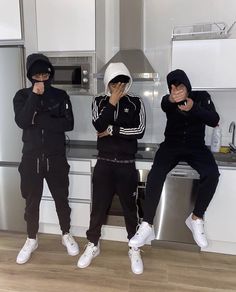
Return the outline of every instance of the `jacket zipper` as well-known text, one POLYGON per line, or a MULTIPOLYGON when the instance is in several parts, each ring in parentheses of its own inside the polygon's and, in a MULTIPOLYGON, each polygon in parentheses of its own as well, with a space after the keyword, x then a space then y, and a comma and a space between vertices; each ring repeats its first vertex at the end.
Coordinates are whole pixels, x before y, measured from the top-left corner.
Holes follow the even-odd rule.
POLYGON ((117 104, 116 110, 114 114, 114 121, 116 121, 118 117, 119 111, 119 101, 117 104))
POLYGON ((42 129, 42 144, 44 144, 44 129, 42 129))
POLYGON ((37 158, 37 174, 39 174, 39 158, 37 158))

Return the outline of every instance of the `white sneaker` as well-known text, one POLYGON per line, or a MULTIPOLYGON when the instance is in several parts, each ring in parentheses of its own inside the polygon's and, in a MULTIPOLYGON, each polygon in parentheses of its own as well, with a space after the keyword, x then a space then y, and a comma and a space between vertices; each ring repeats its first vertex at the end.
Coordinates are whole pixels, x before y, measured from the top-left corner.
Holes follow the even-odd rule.
POLYGON ((79 252, 79 247, 77 243, 73 237, 70 233, 68 233, 63 235, 62 236, 62 243, 67 249, 67 251, 70 256, 74 256, 78 254, 79 252))
POLYGON ((86 248, 84 252, 79 259, 77 265, 80 268, 85 268, 89 266, 93 258, 94 258, 100 254, 100 249, 99 242, 97 246, 96 247, 93 243, 89 242, 86 246, 86 248))
POLYGON ((38 246, 38 239, 33 239, 27 238, 27 239, 24 245, 20 251, 17 256, 16 263, 19 264, 23 264, 27 262, 30 259, 32 252, 36 250, 38 246))
POLYGON ((143 272, 143 262, 141 257, 140 250, 139 248, 130 248, 129 252, 128 253, 131 263, 131 269, 134 274, 142 274, 143 272))
POLYGON ((153 229, 147 222, 142 222, 138 230, 134 236, 129 240, 129 244, 127 244, 131 247, 140 247, 144 245, 149 241, 153 240, 155 237, 153 229))
POLYGON ((204 230, 204 222, 202 219, 198 219, 194 220, 192 218, 192 212, 188 218, 187 218, 185 222, 187 226, 191 231, 193 235, 193 237, 195 241, 199 247, 207 247, 208 245, 207 239, 204 230))

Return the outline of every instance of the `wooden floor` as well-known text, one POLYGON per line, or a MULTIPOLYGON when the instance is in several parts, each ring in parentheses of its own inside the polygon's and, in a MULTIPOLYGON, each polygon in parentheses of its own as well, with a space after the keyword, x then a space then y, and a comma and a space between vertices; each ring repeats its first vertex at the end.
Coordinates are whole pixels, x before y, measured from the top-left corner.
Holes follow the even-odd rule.
MULTIPOLYGON (((123 243, 108 241, 103 241, 101 244, 102 252, 93 262, 90 267, 83 269, 77 269, 76 264, 79 256, 71 257, 66 254, 65 250, 60 241, 60 236, 40 234, 39 239, 39 247, 27 264, 23 265, 16 265, 15 260, 16 256, 25 239, 25 235, 17 233, 0 232, 0 292, 62 292, 95 292, 99 291, 106 292, 118 291, 141 292, 151 291, 160 292, 172 291, 189 292, 205 292, 236 291, 236 256, 232 256, 209 253, 204 253, 180 251, 153 248, 145 245, 143 254, 142 252, 145 269, 143 275, 134 275, 130 269, 130 263, 127 254, 127 244, 123 243)), ((77 238, 82 251, 86 239, 77 238)))

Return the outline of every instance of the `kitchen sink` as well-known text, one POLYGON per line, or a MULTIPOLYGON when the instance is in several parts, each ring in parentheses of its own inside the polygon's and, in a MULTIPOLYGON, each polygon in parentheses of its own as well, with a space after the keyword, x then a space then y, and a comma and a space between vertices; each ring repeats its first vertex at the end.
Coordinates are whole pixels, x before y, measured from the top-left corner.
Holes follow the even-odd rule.
POLYGON ((236 164, 236 153, 215 153, 213 154, 216 161, 219 162, 227 164, 236 164))

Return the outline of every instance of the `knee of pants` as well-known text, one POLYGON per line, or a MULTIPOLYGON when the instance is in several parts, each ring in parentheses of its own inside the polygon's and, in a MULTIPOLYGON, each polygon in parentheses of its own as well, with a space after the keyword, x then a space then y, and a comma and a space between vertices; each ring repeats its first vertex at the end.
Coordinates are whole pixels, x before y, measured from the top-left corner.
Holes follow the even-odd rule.
POLYGON ((165 181, 167 174, 167 172, 159 170, 158 171, 152 170, 151 170, 148 175, 147 180, 147 182, 159 183, 161 181, 165 181))
POLYGON ((201 176, 201 179, 205 179, 212 182, 218 182, 219 178, 220 175, 218 171, 214 171, 207 173, 201 176))

